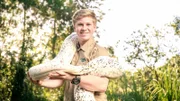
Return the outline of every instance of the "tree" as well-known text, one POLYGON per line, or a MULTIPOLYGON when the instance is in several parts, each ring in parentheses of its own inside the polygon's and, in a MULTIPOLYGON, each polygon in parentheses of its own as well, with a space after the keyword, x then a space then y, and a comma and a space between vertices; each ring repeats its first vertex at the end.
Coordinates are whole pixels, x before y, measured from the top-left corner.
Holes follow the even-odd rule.
POLYGON ((174 27, 175 31, 175 35, 176 35, 180 36, 180 17, 176 16, 173 23, 172 22, 171 26, 174 27))
POLYGON ((137 67, 138 63, 141 63, 141 67, 145 66, 146 67, 150 67, 154 68, 157 67, 158 63, 163 61, 160 60, 165 60, 169 58, 169 54, 173 55, 177 54, 178 50, 178 46, 174 46, 173 42, 174 43, 177 43, 175 42, 179 40, 178 39, 177 37, 173 37, 174 31, 171 29, 173 28, 168 25, 166 25, 161 29, 157 29, 153 27, 148 26, 143 30, 134 31, 131 35, 131 37, 126 41, 126 45, 124 46, 124 50, 126 50, 128 55, 125 57, 127 62, 131 64, 135 67, 137 67), (174 38, 172 39, 168 38, 170 37, 174 38))
POLYGON ((9 101, 12 99, 15 101, 31 101, 36 100, 40 101, 53 100, 58 100, 63 99, 61 90, 58 89, 52 90, 41 88, 34 85, 29 82, 26 77, 26 73, 29 68, 46 60, 54 58, 59 50, 61 44, 66 36, 70 34, 73 31, 71 21, 72 14, 78 9, 86 8, 95 9, 99 12, 98 6, 101 4, 95 0, 90 0, 86 1, 82 0, 48 0, 1 0, 0 3, 0 48, 1 46, 0 53, 0 63, 1 61, 0 67, 1 71, 0 72, 0 101, 9 101), (94 3, 96 4, 90 6, 87 4, 91 4, 94 3), (51 30, 46 32, 45 29, 51 30))

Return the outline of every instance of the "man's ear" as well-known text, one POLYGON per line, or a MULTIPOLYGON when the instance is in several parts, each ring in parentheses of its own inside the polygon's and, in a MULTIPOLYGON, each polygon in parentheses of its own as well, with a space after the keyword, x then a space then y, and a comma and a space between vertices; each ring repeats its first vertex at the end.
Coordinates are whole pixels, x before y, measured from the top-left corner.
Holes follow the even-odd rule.
POLYGON ((96 31, 97 27, 95 24, 95 27, 94 25, 96 31))
POLYGON ((94 28, 97 29, 97 25, 95 24, 94 23, 94 28))

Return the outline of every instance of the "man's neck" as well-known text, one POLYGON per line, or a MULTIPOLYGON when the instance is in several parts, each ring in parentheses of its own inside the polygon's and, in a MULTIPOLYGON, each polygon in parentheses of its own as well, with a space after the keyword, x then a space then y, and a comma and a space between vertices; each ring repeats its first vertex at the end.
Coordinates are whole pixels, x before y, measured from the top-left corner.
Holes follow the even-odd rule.
POLYGON ((80 46, 83 46, 88 40, 84 41, 79 41, 80 46))

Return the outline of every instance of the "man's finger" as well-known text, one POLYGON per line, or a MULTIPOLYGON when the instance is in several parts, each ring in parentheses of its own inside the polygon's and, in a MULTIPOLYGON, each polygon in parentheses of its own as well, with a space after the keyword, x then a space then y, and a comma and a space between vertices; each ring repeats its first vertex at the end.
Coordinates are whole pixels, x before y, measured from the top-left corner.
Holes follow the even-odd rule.
POLYGON ((56 71, 57 74, 61 75, 65 75, 67 74, 62 71, 56 71))

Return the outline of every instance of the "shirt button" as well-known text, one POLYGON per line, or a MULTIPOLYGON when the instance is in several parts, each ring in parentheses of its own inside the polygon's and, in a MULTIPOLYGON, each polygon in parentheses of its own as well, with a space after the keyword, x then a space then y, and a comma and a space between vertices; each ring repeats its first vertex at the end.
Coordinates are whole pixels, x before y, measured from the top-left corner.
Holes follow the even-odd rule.
POLYGON ((85 62, 87 60, 85 58, 81 58, 81 62, 85 62))

